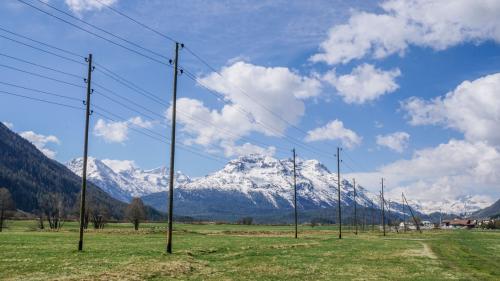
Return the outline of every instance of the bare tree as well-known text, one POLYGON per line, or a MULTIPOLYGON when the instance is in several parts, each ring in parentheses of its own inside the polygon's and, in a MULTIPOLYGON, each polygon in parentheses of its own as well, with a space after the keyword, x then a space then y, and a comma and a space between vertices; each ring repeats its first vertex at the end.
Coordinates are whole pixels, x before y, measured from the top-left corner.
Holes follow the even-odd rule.
POLYGON ((4 188, 0 188, 0 231, 1 233, 4 226, 4 221, 12 215, 11 211, 15 210, 15 205, 10 193, 8 189, 4 188))
POLYGON ((126 212, 128 219, 133 223, 135 231, 136 230, 138 230, 140 222, 146 219, 146 213, 144 205, 141 199, 137 197, 133 198, 132 202, 128 205, 126 212))
POLYGON ((64 212, 65 211, 64 206, 64 201, 61 195, 56 193, 49 193, 44 195, 40 196, 39 201, 40 208, 42 212, 46 217, 49 224, 50 229, 55 230, 59 230, 63 226, 64 212))

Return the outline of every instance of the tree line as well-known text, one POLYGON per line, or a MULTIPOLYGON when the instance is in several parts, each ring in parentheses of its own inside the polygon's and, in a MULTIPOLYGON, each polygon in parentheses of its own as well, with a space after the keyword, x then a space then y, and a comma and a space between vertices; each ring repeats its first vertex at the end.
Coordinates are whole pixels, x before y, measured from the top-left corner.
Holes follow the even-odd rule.
MULTIPOLYGON (((60 230, 63 226, 65 221, 69 220, 77 216, 79 211, 76 204, 72 207, 68 207, 69 205, 66 198, 59 193, 52 193, 41 193, 37 195, 38 208, 33 211, 33 215, 36 217, 38 229, 60 230)), ((112 217, 112 211, 108 205, 104 204, 97 200, 89 200, 84 215, 84 228, 104 229, 105 225, 112 217)), ((17 212, 15 203, 10 192, 7 188, 2 187, 0 190, 0 233, 6 226, 6 220, 13 218, 17 212)), ((127 206, 125 212, 126 219, 131 222, 135 230, 139 230, 139 226, 147 217, 147 209, 140 198, 134 198, 127 206)))

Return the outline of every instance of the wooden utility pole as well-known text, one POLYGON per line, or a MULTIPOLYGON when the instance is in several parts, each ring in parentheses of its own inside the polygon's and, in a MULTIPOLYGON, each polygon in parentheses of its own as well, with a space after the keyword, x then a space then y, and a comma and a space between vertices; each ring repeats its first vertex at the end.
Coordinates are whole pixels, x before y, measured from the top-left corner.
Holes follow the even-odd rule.
POLYGON ((408 200, 407 202, 405 195, 404 197, 404 192, 403 194, 403 198, 406 203, 407 206, 409 210, 415 224, 417 229, 421 234, 422 232, 422 230, 421 230, 419 225, 410 206, 409 207, 408 200))
POLYGON ((385 206, 384 191, 384 180, 382 177, 381 186, 381 190, 382 214, 382 221, 383 235, 386 236, 385 221, 385 209, 384 204, 385 206))
POLYGON ((371 204, 371 223, 372 233, 374 230, 375 218, 374 203, 372 199, 371 204))
POLYGON ((405 233, 406 231, 406 215, 404 209, 405 202, 404 201, 404 195, 402 192, 402 203, 403 219, 403 227, 405 233))
POLYGON ((87 83, 87 88, 85 105, 86 105, 85 121, 84 144, 84 149, 82 173, 82 187, 81 191, 80 214, 80 223, 79 236, 78 251, 83 251, 83 245, 84 225, 86 197, 87 175, 88 146, 89 121, 91 113, 90 105, 92 88, 91 90, 91 80, 93 68, 92 63, 92 54, 89 54, 88 58, 85 59, 88 63, 88 73, 86 81, 87 83))
POLYGON ((357 213, 357 209, 356 192, 356 182, 355 178, 353 178, 353 182, 354 200, 354 215, 355 231, 355 235, 358 235, 358 228, 357 213))
POLYGON ((173 217, 173 202, 174 180, 174 170, 175 148, 176 124, 176 107, 177 87, 178 65, 178 57, 179 47, 184 45, 177 42, 175 43, 174 68, 173 88, 172 103, 172 109, 171 144, 170 163, 168 203, 168 220, 167 241, 167 245, 166 249, 167 253, 172 253, 172 239, 173 217))
POLYGON ((342 225, 341 206, 341 197, 340 184, 341 186, 340 179, 340 149, 341 148, 337 147, 337 170, 338 182, 337 180, 338 186, 338 213, 339 233, 339 239, 343 238, 342 237, 342 225))
POLYGON ((294 208, 295 226, 295 237, 297 240, 298 236, 298 224, 297 205, 297 193, 296 174, 296 157, 295 148, 292 150, 293 154, 293 169, 294 175, 293 179, 294 183, 294 208))

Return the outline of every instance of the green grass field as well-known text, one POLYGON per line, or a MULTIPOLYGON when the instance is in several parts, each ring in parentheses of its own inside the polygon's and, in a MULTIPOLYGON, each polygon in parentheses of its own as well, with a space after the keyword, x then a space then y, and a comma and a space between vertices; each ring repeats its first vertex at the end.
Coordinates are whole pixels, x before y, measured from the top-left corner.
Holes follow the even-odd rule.
POLYGON ((85 235, 84 253, 76 251, 78 238, 77 223, 66 223, 60 232, 35 231, 35 221, 10 221, 7 228, 0 235, 0 279, 5 280, 178 280, 407 280, 500 280, 500 232, 464 231, 428 231, 423 234, 413 233, 389 233, 385 238, 379 232, 354 234, 346 231, 339 241, 334 227, 317 227, 303 226, 299 228, 299 239, 293 239, 293 228, 288 226, 197 225, 177 224, 174 230, 174 254, 168 255, 164 253, 166 238, 164 224, 143 224, 138 232, 134 231, 130 224, 108 224, 106 229, 99 231, 89 230, 85 235))

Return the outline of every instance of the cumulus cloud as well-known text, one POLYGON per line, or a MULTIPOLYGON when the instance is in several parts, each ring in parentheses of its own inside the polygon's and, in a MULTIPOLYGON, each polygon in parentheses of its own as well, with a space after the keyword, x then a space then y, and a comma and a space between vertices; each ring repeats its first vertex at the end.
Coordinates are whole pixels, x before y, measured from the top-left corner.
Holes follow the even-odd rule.
POLYGON ((308 142, 327 140, 340 140, 342 143, 342 145, 348 148, 351 148, 360 144, 363 139, 353 131, 349 129, 345 128, 342 121, 336 119, 330 122, 324 126, 309 131, 305 139, 308 142))
POLYGON ((52 144, 60 144, 60 140, 55 136, 51 135, 45 136, 47 135, 38 134, 32 131, 23 131, 25 132, 20 132, 19 135, 29 141, 34 145, 43 153, 48 157, 54 159, 57 153, 53 150, 47 147, 47 145, 52 144))
POLYGON ((141 128, 150 128, 154 125, 152 122, 144 120, 140 117, 133 117, 126 121, 117 121, 119 122, 107 121, 102 119, 98 119, 94 127, 93 132, 95 136, 102 137, 106 142, 113 143, 121 143, 127 140, 128 136, 129 130, 131 126, 141 128))
POLYGON ((404 132, 395 132, 395 133, 384 135, 377 135, 376 138, 376 142, 378 145, 386 147, 400 153, 404 151, 407 147, 409 142, 410 136, 408 133, 404 132))
POLYGON ((500 132, 497 125, 500 124, 500 90, 500 73, 495 74, 488 75, 472 81, 464 81, 452 91, 443 96, 435 98, 431 100, 423 100, 419 98, 413 97, 407 100, 402 103, 402 108, 406 110, 409 123, 413 125, 439 125, 454 129, 464 134, 466 140, 473 141, 486 141, 495 146, 500 146, 500 132))
POLYGON ((387 71, 375 68, 373 65, 367 64, 363 64, 358 66, 349 74, 338 76, 334 70, 330 71, 323 76, 323 79, 337 89, 338 93, 346 103, 355 103, 360 104, 374 100, 385 94, 393 92, 399 87, 395 80, 401 74, 399 69, 395 69, 387 71))
MULTIPOLYGON (((281 137, 289 126, 297 124, 305 111, 304 99, 316 97, 321 93, 321 83, 316 78, 302 76, 284 67, 263 67, 240 61, 224 67, 220 71, 221 75, 214 73, 198 78, 198 82, 222 94, 226 103, 221 109, 210 109, 200 100, 185 98, 181 98, 177 100, 178 114, 178 122, 182 125, 181 129, 188 137, 186 144, 190 145, 195 144, 203 146, 212 151, 213 149, 222 150, 226 156, 238 155, 244 152, 261 152, 267 154, 274 153, 274 147, 261 147, 248 143, 237 145, 239 140, 255 132, 270 136, 281 137)), ((166 112, 166 118, 171 119, 171 106, 166 112)))
POLYGON ((332 64, 344 63, 367 56, 377 59, 384 58, 393 54, 403 55, 410 45, 429 47, 435 50, 441 50, 466 42, 478 42, 489 40, 500 42, 500 18, 498 14, 500 7, 500 2, 492 0, 478 0, 474 1, 464 0, 449 1, 433 0, 387 0, 380 5, 383 12, 378 14, 358 11, 353 12, 347 23, 333 26, 330 30, 327 38, 320 46, 321 52, 312 56, 310 61, 332 64))
POLYGON ((357 178, 362 185, 372 185, 379 182, 381 177, 387 178, 388 194, 397 200, 401 197, 401 192, 405 192, 411 199, 423 202, 444 201, 452 201, 471 194, 475 194, 481 197, 484 204, 492 203, 491 197, 495 198, 499 196, 498 185, 500 178, 500 150, 484 142, 471 142, 464 140, 452 140, 434 147, 417 150, 410 159, 398 160, 387 165, 381 167, 374 172, 353 174, 349 175, 357 178))
POLYGON ((116 160, 108 159, 104 159, 101 161, 105 164, 115 172, 119 173, 123 171, 126 171, 131 170, 137 167, 136 163, 132 160, 116 160))
POLYGON ((255 121, 267 124, 275 130, 272 130, 261 127, 261 131, 269 135, 276 135, 276 131, 282 134, 289 124, 287 123, 296 124, 303 115, 305 110, 303 99, 319 96, 321 89, 321 83, 315 78, 301 76, 284 67, 263 67, 240 61, 229 66, 223 67, 220 72, 223 76, 213 73, 198 79, 199 82, 223 94, 225 99, 231 104, 230 107, 239 108, 240 112, 242 107, 248 112, 255 121))
POLYGON ((110 5, 114 4, 119 1, 117 0, 98 0, 100 1, 92 0, 65 0, 65 2, 69 9, 75 13, 80 13, 85 11, 100 10, 106 6, 104 5, 110 5))
POLYGON ((222 143, 222 147, 224 148, 224 153, 226 157, 245 156, 245 155, 254 154, 273 156, 276 151, 276 147, 272 146, 265 148, 249 143, 245 143, 241 145, 236 145, 233 143, 228 142, 230 143, 222 143))

